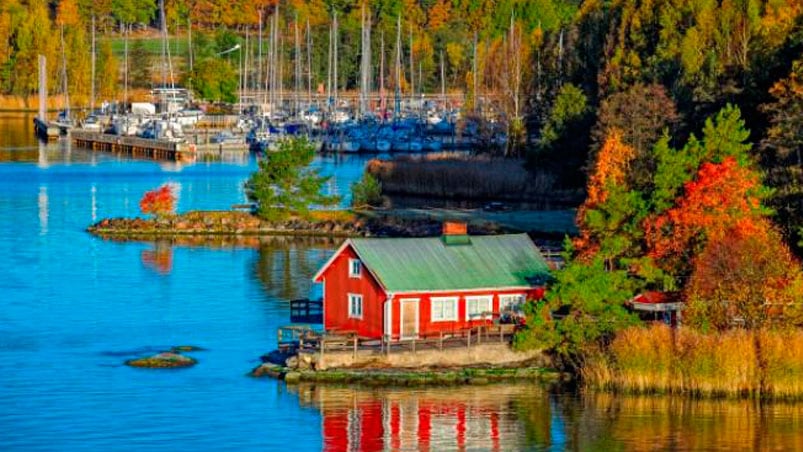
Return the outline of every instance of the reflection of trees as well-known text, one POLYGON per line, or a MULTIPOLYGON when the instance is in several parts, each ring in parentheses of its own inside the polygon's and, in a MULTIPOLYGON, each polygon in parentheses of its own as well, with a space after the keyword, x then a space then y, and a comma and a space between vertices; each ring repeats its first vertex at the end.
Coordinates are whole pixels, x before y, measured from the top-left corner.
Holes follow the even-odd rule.
POLYGON ((262 238, 253 267, 253 271, 256 278, 270 295, 280 299, 287 300, 305 297, 309 294, 312 276, 331 254, 340 241, 324 238, 298 237, 278 237, 262 238))
POLYGON ((803 421, 803 405, 782 403, 766 404, 750 400, 727 400, 695 399, 687 397, 649 396, 627 396, 604 393, 589 393, 582 397, 581 403, 568 403, 573 406, 575 415, 568 433, 568 449, 590 450, 595 449, 611 450, 624 448, 634 450, 678 449, 682 450, 717 449, 744 450, 803 450, 803 435, 799 434, 803 421))
POLYGON ((152 269, 161 274, 168 274, 172 271, 173 259, 173 249, 171 243, 164 241, 157 241, 152 249, 143 250, 141 253, 141 260, 144 266, 152 269))

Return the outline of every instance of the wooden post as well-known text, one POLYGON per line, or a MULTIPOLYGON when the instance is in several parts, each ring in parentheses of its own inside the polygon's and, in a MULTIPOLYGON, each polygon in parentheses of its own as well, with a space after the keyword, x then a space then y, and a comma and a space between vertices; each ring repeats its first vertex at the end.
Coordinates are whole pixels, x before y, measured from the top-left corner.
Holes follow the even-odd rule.
POLYGON ((503 335, 503 328, 501 324, 497 327, 499 327, 499 335, 500 343, 502 343, 504 342, 503 335))
POLYGON ((471 334, 472 330, 470 329, 468 330, 467 341, 467 348, 470 348, 471 342, 471 334))
POLYGON ((355 363, 356 363, 357 357, 358 340, 356 334, 353 339, 353 358, 355 363))
POLYGON ((416 340, 414 337, 412 340, 412 351, 415 355, 416 349, 416 340))
POLYGON ((442 351, 443 349, 443 333, 441 330, 439 338, 439 350, 442 351))
POLYGON ((477 344, 480 344, 482 339, 482 335, 483 327, 481 326, 478 327, 477 340, 477 344))
POLYGON ((321 359, 323 359, 325 351, 325 340, 322 335, 320 342, 320 353, 321 359))

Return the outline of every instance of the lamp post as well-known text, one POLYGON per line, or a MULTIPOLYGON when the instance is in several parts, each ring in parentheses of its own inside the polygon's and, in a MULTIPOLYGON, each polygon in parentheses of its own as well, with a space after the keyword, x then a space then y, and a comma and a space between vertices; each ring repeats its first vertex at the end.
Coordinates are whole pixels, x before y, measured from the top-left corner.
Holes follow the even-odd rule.
MULTIPOLYGON (((238 116, 242 114, 242 97, 243 93, 242 78, 242 52, 240 52, 239 57, 238 88, 238 116)), ((241 45, 239 43, 229 49, 225 50, 216 54, 220 56, 231 53, 240 49, 241 45)))

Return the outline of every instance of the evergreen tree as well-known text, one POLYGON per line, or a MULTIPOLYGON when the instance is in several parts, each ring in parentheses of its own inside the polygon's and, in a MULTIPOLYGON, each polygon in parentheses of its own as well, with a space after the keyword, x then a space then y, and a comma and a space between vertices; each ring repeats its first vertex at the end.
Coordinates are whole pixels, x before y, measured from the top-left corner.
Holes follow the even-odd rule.
POLYGON ((339 201, 339 197, 322 194, 322 190, 329 177, 320 176, 318 171, 309 167, 315 155, 314 147, 306 137, 281 140, 278 151, 268 153, 267 158, 259 161, 259 168, 246 183, 246 189, 249 199, 258 203, 258 215, 268 220, 282 220, 294 215, 308 218, 311 206, 333 206, 339 201))

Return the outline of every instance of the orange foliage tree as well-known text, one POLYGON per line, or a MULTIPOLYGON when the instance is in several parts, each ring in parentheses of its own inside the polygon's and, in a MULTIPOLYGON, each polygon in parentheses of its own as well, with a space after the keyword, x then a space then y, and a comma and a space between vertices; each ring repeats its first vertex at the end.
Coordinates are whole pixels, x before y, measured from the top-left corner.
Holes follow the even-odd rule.
POLYGON ((176 200, 177 199, 172 187, 168 184, 164 184, 159 188, 146 192, 140 201, 140 210, 145 214, 150 214, 156 216, 168 215, 174 213, 176 200))
POLYGON ((596 161, 587 186, 587 197, 578 210, 577 220, 580 230, 580 236, 575 240, 574 245, 580 256, 591 257, 599 248, 607 235, 620 235, 622 222, 637 215, 619 215, 619 207, 627 207, 629 203, 621 198, 626 197, 628 168, 631 162, 636 155, 635 149, 623 142, 621 132, 616 129, 611 129, 596 157, 596 161))

